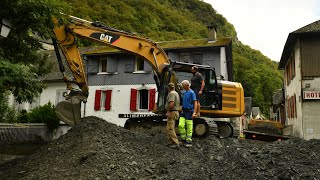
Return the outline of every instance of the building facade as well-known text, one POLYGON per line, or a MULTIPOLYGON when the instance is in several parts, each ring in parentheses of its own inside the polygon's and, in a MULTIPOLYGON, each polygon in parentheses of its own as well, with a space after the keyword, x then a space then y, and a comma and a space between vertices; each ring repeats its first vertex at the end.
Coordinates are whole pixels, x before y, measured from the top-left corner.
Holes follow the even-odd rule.
POLYGON ((285 45, 279 65, 279 69, 284 70, 284 91, 286 110, 286 125, 292 125, 292 134, 293 136, 305 139, 320 139, 320 113, 319 109, 320 105, 320 49, 320 21, 316 21, 289 34, 285 45))

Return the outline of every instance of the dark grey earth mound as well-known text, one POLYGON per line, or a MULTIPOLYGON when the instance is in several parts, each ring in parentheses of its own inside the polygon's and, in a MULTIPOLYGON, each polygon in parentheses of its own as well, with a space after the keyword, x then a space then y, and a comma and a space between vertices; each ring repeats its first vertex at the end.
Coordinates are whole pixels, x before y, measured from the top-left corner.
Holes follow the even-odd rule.
POLYGON ((271 143, 250 140, 226 139, 221 139, 211 136, 201 139, 194 138, 193 148, 186 148, 172 149, 166 146, 168 142, 164 134, 157 131, 151 131, 133 132, 109 123, 104 120, 92 116, 84 118, 82 123, 76 126, 56 141, 42 146, 34 153, 19 159, 0 164, 0 179, 12 179, 126 179, 197 179, 201 180, 210 179, 289 179, 320 179, 320 140, 307 141, 295 139, 271 143))

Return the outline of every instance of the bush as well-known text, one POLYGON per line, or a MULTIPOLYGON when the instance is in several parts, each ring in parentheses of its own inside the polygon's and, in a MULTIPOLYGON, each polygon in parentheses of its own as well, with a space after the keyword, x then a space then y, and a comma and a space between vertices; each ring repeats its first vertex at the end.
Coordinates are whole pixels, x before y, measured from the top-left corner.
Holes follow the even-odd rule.
POLYGON ((45 105, 34 108, 31 112, 28 113, 28 122, 33 123, 46 123, 47 127, 51 130, 53 130, 57 128, 59 124, 60 121, 55 112, 55 109, 53 105, 50 102, 46 104, 45 105))
POLYGON ((9 97, 8 99, 9 93, 7 92, 0 92, 0 122, 3 123, 16 123, 17 121, 17 117, 14 108, 10 107, 8 101, 9 103, 9 97))
POLYGON ((27 123, 28 121, 27 117, 28 119, 28 112, 24 109, 19 113, 17 118, 19 123, 27 123))

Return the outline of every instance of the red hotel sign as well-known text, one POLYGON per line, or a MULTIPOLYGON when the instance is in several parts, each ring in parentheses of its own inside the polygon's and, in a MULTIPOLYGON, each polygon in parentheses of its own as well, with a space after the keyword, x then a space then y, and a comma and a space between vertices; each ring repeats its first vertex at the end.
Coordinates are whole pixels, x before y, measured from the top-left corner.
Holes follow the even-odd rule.
POLYGON ((304 91, 303 94, 303 99, 320 99, 320 92, 318 91, 304 91))

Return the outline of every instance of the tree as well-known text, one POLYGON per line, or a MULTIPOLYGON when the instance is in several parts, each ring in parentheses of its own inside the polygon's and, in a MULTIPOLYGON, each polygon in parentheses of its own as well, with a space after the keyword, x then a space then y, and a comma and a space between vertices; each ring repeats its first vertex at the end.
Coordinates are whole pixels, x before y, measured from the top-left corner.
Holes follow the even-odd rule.
POLYGON ((7 38, 0 37, 0 93, 11 92, 19 103, 24 102, 31 102, 42 90, 45 86, 41 82, 40 77, 50 72, 50 66, 48 63, 48 57, 41 52, 42 46, 38 39, 49 39, 52 35, 52 30, 53 26, 52 19, 52 15, 59 19, 63 20, 61 12, 67 12, 68 5, 61 0, 1 0, 0 17, 7 19, 11 23, 13 28, 7 38))
POLYGON ((252 97, 252 106, 258 106, 264 115, 269 116, 269 108, 271 105, 273 93, 277 90, 282 88, 283 83, 282 80, 282 74, 277 69, 278 64, 263 56, 261 52, 252 49, 248 46, 244 45, 240 42, 233 46, 234 57, 233 55, 234 65, 234 69, 235 81, 243 83, 244 92, 246 97, 252 97))

